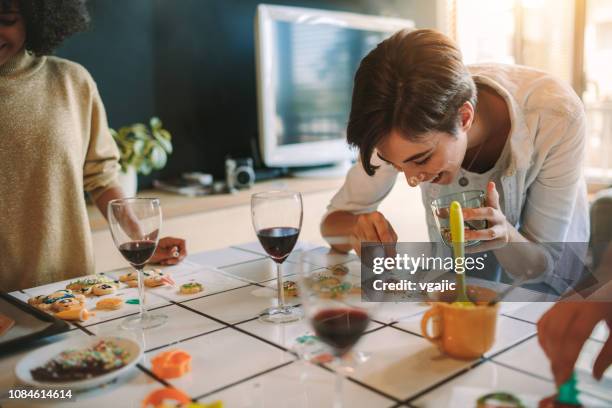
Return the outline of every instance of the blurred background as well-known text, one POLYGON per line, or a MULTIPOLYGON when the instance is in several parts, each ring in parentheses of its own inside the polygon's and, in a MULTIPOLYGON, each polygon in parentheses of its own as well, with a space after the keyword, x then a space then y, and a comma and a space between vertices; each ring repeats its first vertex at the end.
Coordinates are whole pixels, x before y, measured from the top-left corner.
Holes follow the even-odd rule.
MULTIPOLYGON (((254 0, 132 0, 120 2, 107 0, 88 0, 93 22, 91 30, 71 39, 58 51, 58 55, 81 63, 91 72, 97 83, 108 113, 110 127, 117 128, 158 116, 173 136, 174 151, 164 168, 149 175, 138 177, 142 188, 150 187, 153 178, 171 178, 185 172, 202 171, 223 178, 225 156, 257 157, 258 110, 254 25, 258 2, 254 0)), ((273 4, 352 12, 411 20, 416 28, 436 28, 456 39, 462 49, 466 63, 493 61, 528 65, 545 70, 568 82, 583 99, 588 115, 588 160, 586 174, 592 186, 609 185, 612 181, 612 13, 612 2, 607 0, 311 0, 298 1, 267 2, 273 4)))

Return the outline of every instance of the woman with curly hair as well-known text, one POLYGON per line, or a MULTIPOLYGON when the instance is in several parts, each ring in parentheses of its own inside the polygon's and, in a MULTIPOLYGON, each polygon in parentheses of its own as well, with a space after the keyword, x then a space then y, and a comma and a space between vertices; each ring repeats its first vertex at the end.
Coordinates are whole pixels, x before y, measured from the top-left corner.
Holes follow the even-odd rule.
MULTIPOLYGON (((0 213, 4 217, 0 227, 0 289, 10 291, 94 273, 93 248, 83 191, 87 191, 104 216, 108 201, 124 196, 116 180, 118 169, 118 150, 109 132, 105 111, 95 83, 86 69, 75 63, 49 55, 69 36, 88 28, 89 16, 82 0, 0 0, 0 175, 0 213)), ((169 264, 178 262, 186 256, 185 242, 181 239, 163 238, 152 261, 169 264)))

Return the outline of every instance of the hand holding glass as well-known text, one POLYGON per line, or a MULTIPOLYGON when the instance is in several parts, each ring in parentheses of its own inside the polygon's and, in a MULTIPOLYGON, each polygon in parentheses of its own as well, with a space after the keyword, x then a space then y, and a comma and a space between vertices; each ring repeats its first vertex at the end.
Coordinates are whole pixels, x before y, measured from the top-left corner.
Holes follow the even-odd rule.
MULTIPOLYGON (((480 190, 470 190, 472 191, 459 192, 443 196, 431 202, 431 209, 442 240, 447 246, 452 247, 452 241, 450 231, 450 204, 454 201, 458 201, 462 209, 471 208, 479 208, 484 206, 485 200, 485 193, 480 190)), ((487 228, 487 220, 472 220, 465 222, 465 227, 472 230, 479 230, 487 228)), ((466 247, 474 246, 480 243, 479 239, 465 242, 466 247)))
POLYGON ((122 327, 128 329, 145 329, 159 326, 166 322, 167 316, 159 314, 152 315, 147 312, 145 306, 144 276, 143 267, 151 257, 157 248, 161 223, 161 209, 159 199, 151 198, 124 198, 110 201, 108 205, 108 220, 111 233, 115 244, 123 256, 137 271, 140 314, 127 319, 122 323, 122 327))

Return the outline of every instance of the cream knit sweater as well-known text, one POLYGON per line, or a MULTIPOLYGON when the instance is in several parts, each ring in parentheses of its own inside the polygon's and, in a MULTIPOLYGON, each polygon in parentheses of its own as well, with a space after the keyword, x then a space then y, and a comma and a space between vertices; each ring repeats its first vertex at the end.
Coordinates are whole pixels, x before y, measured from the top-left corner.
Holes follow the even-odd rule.
POLYGON ((89 192, 94 200, 109 187, 115 186, 118 167, 118 150, 109 132, 106 115, 95 84, 88 72, 80 65, 55 57, 35 57, 23 51, 0 67, 0 290, 11 291, 84 275, 94 272, 92 242, 83 191, 89 192))

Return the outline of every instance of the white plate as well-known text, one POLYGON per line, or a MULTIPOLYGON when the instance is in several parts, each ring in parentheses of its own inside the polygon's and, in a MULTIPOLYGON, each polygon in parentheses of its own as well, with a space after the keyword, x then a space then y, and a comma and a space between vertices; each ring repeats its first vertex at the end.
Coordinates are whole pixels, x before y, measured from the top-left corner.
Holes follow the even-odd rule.
POLYGON ((91 337, 70 339, 49 345, 45 347, 34 350, 21 359, 15 367, 15 372, 16 376, 20 382, 38 388, 42 387, 59 389, 82 390, 96 387, 109 382, 122 375, 133 368, 141 359, 143 351, 139 344, 127 338, 108 336, 93 336, 91 337), (129 358, 125 366, 121 368, 99 376, 81 380, 66 382, 41 382, 34 379, 31 374, 31 370, 46 364, 50 359, 69 349, 83 349, 91 347, 101 340, 114 342, 115 344, 129 352, 129 358))

